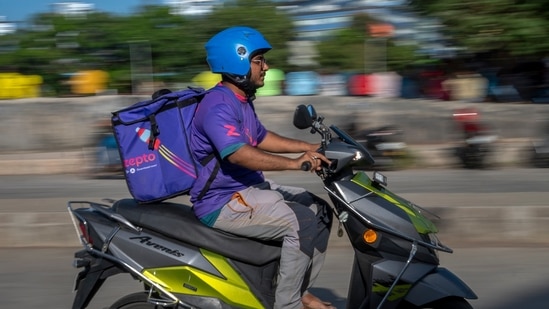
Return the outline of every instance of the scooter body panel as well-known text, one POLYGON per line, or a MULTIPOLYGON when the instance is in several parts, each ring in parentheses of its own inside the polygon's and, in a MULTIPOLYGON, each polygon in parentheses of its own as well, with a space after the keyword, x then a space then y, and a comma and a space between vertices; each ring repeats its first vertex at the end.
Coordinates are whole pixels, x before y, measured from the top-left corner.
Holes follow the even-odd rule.
MULTIPOLYGON (((87 268, 78 276, 76 284, 77 292, 73 308, 84 308, 102 284, 105 279, 112 275, 123 272, 139 273, 153 283, 166 288, 188 304, 210 303, 215 299, 214 303, 219 304, 219 308, 272 308, 274 301, 273 285, 279 260, 273 260, 262 265, 255 265, 241 261, 233 260, 216 253, 169 238, 154 231, 142 229, 138 232, 122 228, 115 222, 107 219, 100 213, 86 209, 77 209, 79 216, 86 220, 89 232, 100 246, 86 251, 85 257, 93 267, 87 268), (116 272, 110 271, 114 264, 118 267, 116 272)), ((254 242, 253 248, 258 245, 254 242)))
POLYGON ((334 198, 333 201, 340 212, 350 212, 350 216, 345 216, 344 226, 355 250, 355 258, 351 283, 349 290, 347 308, 376 308, 383 302, 383 308, 396 308, 403 300, 420 305, 448 296, 456 296, 466 298, 476 298, 470 288, 445 269, 439 269, 439 258, 431 247, 419 246, 412 250, 412 242, 431 242, 429 235, 438 231, 434 225, 422 212, 420 208, 374 182, 362 172, 358 172, 351 179, 334 182, 333 187, 343 201, 334 198), (364 241, 363 235, 366 230, 375 227, 382 229, 377 231, 377 240, 371 244, 364 241), (440 290, 434 291, 430 296, 420 297, 423 293, 418 291, 424 290, 429 293, 428 289, 435 289, 437 279, 442 282, 440 290), (411 291, 415 293, 409 296, 411 291))
POLYGON ((339 195, 346 201, 352 205, 358 212, 367 216, 369 220, 376 224, 392 230, 398 231, 411 237, 421 238, 418 234, 436 233, 438 230, 431 220, 425 217, 416 205, 402 198, 383 187, 376 186, 364 172, 358 172, 352 179, 334 182, 334 186, 339 195))
POLYGON ((376 308, 383 301, 383 308, 395 308, 399 305, 410 290, 415 282, 429 272, 436 268, 436 265, 425 263, 411 263, 398 281, 395 285, 394 280, 406 265, 405 260, 392 260, 394 257, 385 258, 361 252, 355 251, 355 259, 352 274, 359 277, 362 284, 352 284, 349 288, 347 303, 347 308, 376 308), (390 295, 385 295, 390 291, 390 295))
POLYGON ((229 305, 239 308, 264 308, 264 306, 254 294, 245 280, 231 264, 222 256, 209 252, 204 252, 205 257, 211 264, 217 268, 222 276, 216 276, 202 270, 191 265, 183 266, 174 266, 162 268, 154 268, 144 270, 144 275, 154 282, 171 287, 173 293, 194 296, 215 298, 229 305))

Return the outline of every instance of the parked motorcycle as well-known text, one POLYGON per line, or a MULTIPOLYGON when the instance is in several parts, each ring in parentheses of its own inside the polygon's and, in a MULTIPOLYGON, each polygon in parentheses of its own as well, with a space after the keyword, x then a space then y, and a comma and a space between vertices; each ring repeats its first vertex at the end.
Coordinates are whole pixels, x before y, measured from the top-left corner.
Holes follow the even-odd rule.
POLYGON ((115 139, 110 122, 106 120, 104 121, 100 121, 96 126, 93 138, 93 146, 90 154, 91 162, 91 169, 90 174, 94 177, 98 177, 108 175, 123 175, 123 170, 116 140, 115 139))
MULTIPOLYGON (((280 242, 248 239, 207 227, 198 221, 188 205, 166 202, 140 205, 131 199, 122 199, 110 205, 86 201, 69 201, 68 209, 84 249, 75 253, 74 265, 82 270, 76 278, 74 308, 85 308, 106 279, 116 274, 125 273, 142 282, 144 289, 123 297, 112 305, 111 309, 152 308, 273 308, 275 282, 280 254, 280 242)), ((299 105, 294 115, 294 125, 300 129, 310 129, 321 136, 321 151, 332 163, 317 171, 332 202, 334 211, 339 221, 338 235, 342 237, 345 231, 353 247, 354 259, 347 300, 347 308, 435 308, 468 309, 472 308, 466 299, 478 298, 474 292, 452 272, 439 266, 438 251, 451 253, 452 249, 442 244, 436 237, 437 228, 429 218, 429 212, 389 191, 387 187, 387 178, 375 171, 371 178, 363 171, 355 172, 355 167, 370 166, 375 162, 367 149, 337 127, 323 125, 323 116, 317 116, 313 106, 299 105)), ((303 170, 310 169, 310 162, 305 162, 303 170)))
POLYGON ((390 125, 373 128, 369 128, 362 130, 356 130, 356 124, 352 123, 345 131, 355 140, 366 148, 374 159, 376 169, 388 169, 397 168, 409 156, 407 144, 403 141, 403 131, 395 125, 390 125))
POLYGON ((488 157, 492 154, 493 148, 493 143, 497 141, 498 137, 497 135, 491 133, 487 126, 485 125, 479 120, 480 116, 477 110, 473 108, 457 109, 453 114, 453 118, 459 130, 463 137, 463 139, 459 146, 454 148, 454 154, 460 161, 463 167, 468 168, 484 168, 488 166, 488 157))
POLYGON ((545 168, 549 167, 549 121, 542 126, 542 138, 532 139, 528 148, 526 149, 528 157, 528 164, 534 167, 541 168, 545 168))
POLYGON ((535 140, 531 142, 531 146, 529 150, 530 157, 528 162, 534 167, 541 168, 545 168, 549 167, 549 137, 541 140, 535 140))

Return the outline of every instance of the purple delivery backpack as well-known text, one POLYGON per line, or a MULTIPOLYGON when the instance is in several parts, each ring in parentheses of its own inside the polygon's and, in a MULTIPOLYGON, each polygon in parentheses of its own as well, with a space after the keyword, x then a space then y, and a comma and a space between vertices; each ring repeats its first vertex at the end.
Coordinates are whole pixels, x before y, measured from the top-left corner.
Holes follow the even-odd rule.
MULTIPOLYGON (((201 88, 188 88, 188 89, 172 92, 150 100, 140 102, 112 113, 111 121, 125 173, 125 177, 128 189, 133 198, 141 203, 148 203, 157 202, 180 195, 188 193, 195 181, 197 173, 197 166, 194 157, 189 148, 188 137, 190 133, 190 128, 195 112, 200 101, 208 91, 201 88)), ((212 155, 197 164, 206 164, 216 156, 212 155)), ((213 172, 211 180, 216 176, 213 172)))

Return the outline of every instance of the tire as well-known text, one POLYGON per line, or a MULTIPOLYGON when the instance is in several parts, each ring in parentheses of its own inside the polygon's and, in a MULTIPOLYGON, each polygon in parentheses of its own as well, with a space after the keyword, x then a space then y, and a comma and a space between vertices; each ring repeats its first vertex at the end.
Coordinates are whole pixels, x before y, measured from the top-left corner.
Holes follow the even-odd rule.
POLYGON ((418 307, 412 305, 408 303, 407 304, 403 304, 398 307, 400 309, 473 309, 473 307, 464 299, 460 297, 446 297, 422 306, 418 307))
POLYGON ((148 296, 148 292, 144 292, 140 292, 132 294, 127 295, 118 300, 112 305, 108 308, 111 309, 159 309, 163 307, 152 304, 147 301, 148 296))

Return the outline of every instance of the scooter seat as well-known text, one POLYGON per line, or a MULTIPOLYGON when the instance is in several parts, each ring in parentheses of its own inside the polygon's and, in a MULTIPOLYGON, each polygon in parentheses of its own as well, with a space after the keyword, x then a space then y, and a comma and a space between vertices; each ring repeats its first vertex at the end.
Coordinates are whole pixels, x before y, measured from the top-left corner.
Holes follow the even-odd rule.
POLYGON ((182 204, 166 202, 147 204, 140 204, 133 199, 123 199, 114 203, 112 209, 137 226, 157 232, 164 235, 184 242, 222 255, 229 258, 255 265, 264 265, 280 257, 282 241, 263 241, 256 239, 242 237, 209 227, 200 222, 196 217, 190 206, 182 204))

